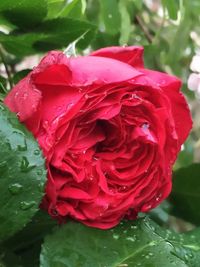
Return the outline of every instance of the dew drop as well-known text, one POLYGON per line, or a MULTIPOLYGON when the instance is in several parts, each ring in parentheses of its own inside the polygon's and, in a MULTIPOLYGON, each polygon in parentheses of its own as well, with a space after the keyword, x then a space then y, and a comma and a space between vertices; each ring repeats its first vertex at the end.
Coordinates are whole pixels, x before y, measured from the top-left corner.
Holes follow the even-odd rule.
POLYGON ((113 238, 116 240, 120 239, 119 238, 119 235, 117 234, 113 234, 113 238))
POLYGON ((71 157, 75 159, 78 157, 76 154, 72 153, 71 152, 71 157))
POLYGON ((71 109, 74 105, 74 103, 69 103, 67 106, 67 110, 71 109))
POLYGON ((19 193, 20 193, 20 192, 23 187, 22 185, 18 183, 13 183, 15 184, 10 184, 8 188, 11 194, 15 195, 19 193))
POLYGON ((16 92, 14 96, 14 98, 17 98, 19 94, 19 92, 16 92))
POLYGON ((39 191, 42 192, 44 191, 44 183, 40 182, 38 185, 39 191))
POLYGON ((26 157, 22 157, 20 168, 22 172, 28 172, 34 168, 35 166, 34 165, 30 165, 28 159, 26 157))
POLYGON ((140 98, 137 94, 133 93, 131 96, 132 99, 140 99, 140 98))
POLYGON ((49 123, 46 119, 43 123, 43 126, 46 130, 49 126, 49 123))
POLYGON ((22 96, 22 97, 24 100, 27 99, 28 95, 29 94, 25 92, 22 96))
POLYGON ((34 150, 34 155, 39 155, 40 154, 40 150, 39 149, 35 149, 37 150, 34 150))
POLYGON ((111 170, 115 170, 115 165, 113 163, 110 167, 111 170))
POLYGON ((185 253, 184 258, 186 262, 190 259, 189 258, 188 254, 186 254, 185 253))
POLYGON ((149 123, 143 123, 141 127, 144 131, 145 130, 149 129, 149 123))
POLYGON ((127 237, 126 240, 133 242, 135 242, 136 239, 133 237, 127 237))
POLYGON ((24 134, 18 131, 13 131, 9 141, 10 141, 11 148, 14 150, 23 151, 27 151, 27 147, 26 138, 25 140, 24 134))
POLYGON ((0 169, 3 169, 7 167, 7 162, 6 161, 2 161, 1 163, 0 161, 0 169))
POLYGON ((20 204, 20 208, 23 210, 27 210, 34 206, 36 204, 35 201, 29 201, 31 202, 26 201, 22 201, 20 204))
POLYGON ((95 156, 94 157, 93 155, 93 158, 96 162, 99 158, 95 156))
POLYGON ((136 229, 139 227, 132 225, 131 225, 131 229, 137 230, 136 229))
POLYGON ((40 176, 43 174, 43 170, 39 169, 38 171, 37 169, 37 175, 40 176))
POLYGON ((94 178, 91 174, 91 176, 89 176, 89 180, 92 181, 94 180, 94 178))

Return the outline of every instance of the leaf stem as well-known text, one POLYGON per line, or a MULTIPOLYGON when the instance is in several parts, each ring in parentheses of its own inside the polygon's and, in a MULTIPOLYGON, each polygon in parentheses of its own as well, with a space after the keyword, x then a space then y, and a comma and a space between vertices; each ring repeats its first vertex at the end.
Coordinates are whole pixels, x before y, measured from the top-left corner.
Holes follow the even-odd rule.
POLYGON ((153 39, 151 35, 148 30, 143 23, 142 18, 141 20, 140 16, 136 15, 135 18, 138 24, 142 30, 145 36, 149 43, 152 43, 153 41, 153 39))
POLYGON ((10 87, 10 90, 13 86, 12 79, 10 71, 5 59, 2 47, 0 45, 0 57, 5 68, 5 69, 7 76, 10 87))

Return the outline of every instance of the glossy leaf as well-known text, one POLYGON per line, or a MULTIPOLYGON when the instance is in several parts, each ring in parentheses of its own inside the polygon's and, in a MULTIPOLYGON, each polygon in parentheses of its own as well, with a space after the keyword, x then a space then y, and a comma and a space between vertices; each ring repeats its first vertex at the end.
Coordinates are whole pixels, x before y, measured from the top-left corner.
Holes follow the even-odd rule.
POLYGON ((44 166, 44 161, 37 143, 32 136, 18 120, 15 115, 1 104, 0 105, 0 181, 0 187, 1 191, 0 198, 0 238, 1 242, 21 229, 27 224, 38 209, 39 204, 43 195, 46 172, 44 166))
POLYGON ((170 18, 174 20, 178 19, 177 18, 177 13, 179 9, 179 0, 162 0, 163 4, 163 5, 167 10, 170 18))
POLYGON ((128 6, 126 1, 120 0, 119 3, 119 10, 121 17, 121 24, 120 39, 119 41, 120 45, 126 45, 128 43, 130 36, 132 28, 131 22, 131 18, 129 13, 128 10, 128 6))
POLYGON ((195 224, 200 225, 200 212, 199 208, 200 198, 200 164, 193 164, 185 168, 178 169, 178 170, 174 172, 173 183, 173 190, 170 199, 173 206, 172 212, 179 217, 184 219, 195 224))
POLYGON ((34 31, 25 33, 14 32, 7 35, 0 32, 0 41, 4 47, 7 51, 18 56, 22 56, 35 53, 38 51, 46 51, 54 49, 66 48, 68 44, 72 42, 85 33, 83 40, 81 40, 81 46, 86 47, 94 36, 95 32, 95 26, 87 22, 72 19, 68 18, 59 18, 57 19, 47 20, 40 25, 40 27, 35 28, 34 31))
POLYGON ((85 0, 74 0, 67 4, 65 6, 58 14, 59 17, 68 17, 80 19, 84 13, 85 11, 86 3, 85 5, 85 0))
POLYGON ((152 223, 149 219, 145 218, 132 222, 131 221, 122 223, 118 226, 110 230, 101 230, 87 227, 83 225, 73 222, 68 223, 55 231, 52 235, 48 235, 42 248, 40 267, 72 267, 77 266, 86 267, 101 266, 114 267, 137 266, 167 267, 171 267, 175 266, 180 267, 187 267, 187 264, 175 254, 174 246, 163 237, 163 233, 159 234, 159 228, 152 223))
POLYGON ((58 17, 58 15, 63 8, 65 7, 66 1, 64 0, 47 0, 48 11, 47 18, 50 19, 58 17))
POLYGON ((0 76, 0 94, 4 94, 8 91, 6 89, 7 81, 4 77, 0 76))
POLYGON ((2 245, 3 256, 2 259, 5 263, 7 267, 13 267, 17 264, 22 267, 39 267, 39 259, 41 243, 43 242, 43 239, 46 234, 51 232, 53 226, 54 226, 58 223, 50 217, 45 211, 39 210, 33 218, 31 222, 26 225, 26 227, 4 242, 2 245), (12 262, 10 262, 10 255, 12 255, 12 262))
POLYGON ((47 13, 47 1, 45 0, 36 0, 32 1, 28 0, 18 0, 20 1, 12 0, 7 0, 5 1, 0 1, 0 12, 8 21, 21 28, 25 28, 26 29, 36 25, 42 21, 45 17, 47 13))
POLYGON ((14 74, 14 76, 12 78, 14 84, 16 84, 28 74, 31 70, 32 69, 26 69, 22 70, 14 74))
POLYGON ((100 3, 103 22, 105 26, 106 32, 113 35, 119 32, 121 21, 120 14, 118 8, 118 4, 117 0, 108 0, 110 1, 105 0, 101 0, 100 3))

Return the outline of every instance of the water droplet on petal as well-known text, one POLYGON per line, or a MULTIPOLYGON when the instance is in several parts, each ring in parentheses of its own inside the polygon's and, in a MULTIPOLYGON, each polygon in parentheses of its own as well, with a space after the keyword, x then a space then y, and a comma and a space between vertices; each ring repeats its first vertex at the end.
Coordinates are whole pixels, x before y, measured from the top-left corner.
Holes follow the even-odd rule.
POLYGON ((94 180, 94 176, 90 175, 92 176, 89 176, 89 180, 92 181, 94 180))
POLYGON ((131 96, 132 99, 140 99, 140 98, 137 94, 133 93, 131 96))
POLYGON ((146 123, 146 122, 142 124, 141 128, 144 130, 149 129, 149 123, 146 123))
POLYGON ((16 92, 14 96, 14 98, 17 98, 19 94, 19 92, 16 92))
POLYGON ((67 106, 67 110, 71 109, 74 105, 74 103, 69 103, 67 106))
POLYGON ((72 153, 71 152, 71 157, 75 159, 78 157, 76 154, 72 153))

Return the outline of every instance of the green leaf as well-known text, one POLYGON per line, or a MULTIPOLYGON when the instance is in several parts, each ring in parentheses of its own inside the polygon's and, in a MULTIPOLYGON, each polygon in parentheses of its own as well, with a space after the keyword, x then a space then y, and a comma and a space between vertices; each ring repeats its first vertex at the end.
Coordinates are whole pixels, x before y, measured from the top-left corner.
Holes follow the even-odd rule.
POLYGON ((7 81, 6 83, 6 78, 5 78, 2 76, 0 76, 0 80, 1 86, 2 84, 5 88, 7 81))
POLYGON ((14 267, 14 264, 18 264, 25 267, 39 267, 39 258, 41 246, 43 239, 46 234, 51 232, 52 228, 58 223, 50 217, 46 212, 39 210, 33 218, 31 222, 27 224, 25 228, 24 228, 19 232, 7 240, 2 244, 2 248, 3 254, 2 260, 5 262, 6 266, 14 267), (10 253, 12 256, 12 265, 10 262, 10 253))
POLYGON ((120 0, 119 3, 119 10, 121 17, 121 26, 120 35, 120 39, 119 41, 120 45, 124 45, 128 43, 130 35, 132 30, 131 19, 128 9, 128 5, 126 4, 129 3, 123 0, 120 0))
POLYGON ((0 103, 0 148, 1 146, 0 155, 0 204, 1 202, 0 211, 0 238, 1 242, 23 228, 27 224, 38 209, 39 204, 43 195, 46 172, 44 166, 44 161, 37 143, 33 137, 17 119, 14 113, 11 112, 0 103))
POLYGON ((132 222, 123 222, 118 226, 110 230, 101 230, 87 227, 78 223, 70 222, 55 231, 52 235, 47 236, 43 245, 40 260, 40 267, 75 267, 73 266, 90 267, 96 266, 103 267, 105 266, 110 267, 142 266, 143 267, 171 267, 175 266, 180 267, 187 267, 184 261, 175 254, 174 246, 163 237, 159 232, 159 227, 152 223, 149 219, 145 218, 132 222))
POLYGON ((159 206, 154 209, 151 210, 148 214, 150 217, 152 219, 157 223, 160 225, 166 225, 168 223, 169 219, 169 212, 171 209, 171 207, 168 201, 167 202, 166 200, 162 202, 159 206))
POLYGON ((31 220, 22 230, 18 232, 13 236, 6 240, 3 244, 3 245, 6 249, 11 251, 14 252, 19 252, 19 251, 23 253, 24 250, 29 247, 34 243, 43 239, 46 234, 51 232, 52 227, 53 227, 57 225, 57 221, 52 219, 47 212, 42 210, 38 210, 31 220))
POLYGON ((1 94, 5 94, 7 92, 6 88, 7 82, 6 78, 5 78, 1 76, 0 77, 0 92, 1 94))
POLYGON ((171 253, 186 263, 188 267, 199 267, 200 257, 200 246, 199 242, 200 236, 200 228, 197 228, 191 231, 189 231, 185 233, 178 234, 174 232, 167 229, 161 228, 159 228, 155 224, 155 232, 161 236, 174 247, 171 253))
POLYGON ((120 31, 121 20, 120 15, 118 8, 118 1, 116 0, 101 0, 100 3, 101 7, 101 11, 103 22, 105 26, 106 32, 110 34, 114 35, 120 31))
MULTIPOLYGON (((194 151, 195 143, 191 135, 187 138, 187 139, 182 148, 179 154, 175 164, 175 169, 183 167, 185 167, 192 164, 194 159, 194 151)), ((189 91, 188 88, 187 90, 189 91)))
POLYGON ((47 0, 48 10, 47 19, 56 18, 61 10, 63 9, 66 3, 66 1, 64 0, 47 0))
POLYGON ((22 70, 14 74, 12 78, 14 84, 16 84, 28 74, 31 70, 32 69, 25 69, 23 70, 22 70))
POLYGON ((171 19, 175 20, 177 19, 177 15, 179 8, 179 0, 162 0, 162 2, 163 6, 167 9, 169 16, 171 19))
POLYGON ((45 22, 41 23, 39 27, 35 28, 32 32, 21 33, 14 31, 8 35, 1 33, 0 36, 0 41, 4 47, 9 53, 14 54, 18 56, 22 56, 35 53, 39 51, 48 51, 52 49, 60 49, 66 47, 82 35, 86 33, 81 41, 79 42, 82 48, 86 47, 91 41, 95 34, 96 27, 88 22, 66 18, 56 18, 58 19, 46 20, 45 22))
POLYGON ((66 17, 77 18, 77 19, 82 17, 85 11, 85 9, 86 5, 84 0, 74 0, 68 4, 62 9, 60 13, 58 13, 58 16, 61 17, 66 17))
POLYGON ((131 0, 132 3, 133 1, 134 6, 139 10, 141 10, 143 5, 143 1, 139 0, 131 0))
POLYGON ((172 212, 177 216, 195 224, 200 225, 200 212, 199 208, 200 198, 200 164, 193 164, 188 167, 184 168, 181 168, 174 172, 173 183, 173 188, 172 193, 170 197, 170 201, 171 201, 173 205, 172 212))
POLYGON ((30 28, 41 22, 43 20, 47 13, 47 1, 45 0, 36 0, 32 1, 28 0, 9 0, 3 1, 5 0, 1 1, 0 2, 0 12, 8 21, 21 28, 25 29, 30 28))

